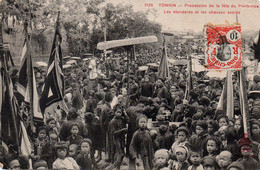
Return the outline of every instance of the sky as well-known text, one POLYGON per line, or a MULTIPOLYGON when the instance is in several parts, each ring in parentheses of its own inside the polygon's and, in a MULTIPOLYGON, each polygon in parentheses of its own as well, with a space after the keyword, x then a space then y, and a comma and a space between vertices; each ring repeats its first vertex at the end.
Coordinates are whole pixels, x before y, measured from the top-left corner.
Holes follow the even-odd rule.
POLYGON ((198 31, 202 31, 205 24, 209 22, 215 24, 225 24, 227 20, 227 22, 232 23, 236 22, 236 18, 238 18, 238 21, 241 25, 243 31, 248 30, 260 30, 260 1, 258 0, 106 0, 106 2, 116 4, 132 4, 135 11, 154 9, 156 10, 157 17, 149 16, 149 19, 158 22, 162 25, 163 30, 169 30, 186 31, 191 30, 198 31), (192 10, 194 13, 197 9, 200 13, 198 14, 165 14, 164 11, 173 11, 176 10, 192 10), (210 8, 209 7, 205 8, 201 7, 197 8, 179 7, 179 5, 185 6, 185 4, 190 5, 197 5, 201 4, 209 6, 211 4, 215 6, 210 8), (244 8, 238 7, 238 4, 245 5, 258 5, 259 8, 244 8), (159 7, 159 3, 170 4, 176 4, 178 7, 159 7), (226 14, 208 14, 211 11, 225 11, 226 14), (239 11, 240 14, 232 14, 227 14, 228 11, 239 11), (145 7, 145 3, 149 3, 153 4, 153 7, 145 7), (222 7, 221 8, 222 4, 231 5, 228 7, 222 7), (236 5, 236 8, 231 8, 232 3, 236 5), (199 11, 206 11, 207 14, 203 14, 199 11), (218 8, 216 7, 216 3, 221 6, 218 8))

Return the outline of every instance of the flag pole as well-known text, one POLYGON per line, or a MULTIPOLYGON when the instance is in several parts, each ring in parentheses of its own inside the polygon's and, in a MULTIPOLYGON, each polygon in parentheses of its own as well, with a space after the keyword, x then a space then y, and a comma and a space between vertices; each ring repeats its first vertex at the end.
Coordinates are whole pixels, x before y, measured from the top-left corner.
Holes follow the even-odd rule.
POLYGON ((30 114, 30 124, 31 132, 35 133, 36 131, 35 127, 34 126, 34 117, 33 100, 33 83, 32 79, 33 73, 32 61, 31 52, 31 33, 32 29, 31 24, 31 13, 30 4, 30 0, 28 0, 29 12, 29 14, 25 24, 26 29, 25 27, 26 45, 28 54, 27 63, 27 77, 29 89, 30 107, 29 116, 30 114))
MULTIPOLYGON (((3 28, 2 30, 3 26, 2 28, 3 18, 3 13, 0 13, 0 20, 1 18, 0 25, 0 49, 1 47, 0 52, 0 61, 2 61, 3 53, 2 49, 3 47, 3 36, 2 32, 3 28)), ((0 125, 0 146, 2 143, 2 132, 1 134, 2 130, 2 125, 0 125)), ((2 122, 2 112, 0 112, 0 122, 2 122)), ((3 74, 2 73, 2 71, 0 70, 0 74, 3 74)), ((2 65, 0 69, 3 69, 2 68, 3 66, 2 65)), ((2 99, 3 94, 0 94, 1 95, 2 95, 1 97, 2 99)), ((1 108, 0 108, 1 110, 3 109, 1 108)), ((2 75, 0 75, 1 77, 2 75)), ((2 83, 1 81, 0 83, 2 83)), ((2 107, 2 104, 1 105, 2 107)))
POLYGON ((246 84, 245 77, 245 71, 243 66, 242 68, 239 72, 239 80, 240 96, 240 103, 242 114, 243 119, 244 135, 245 138, 249 137, 250 139, 250 134, 249 117, 249 107, 247 97, 247 91, 245 85, 246 84))

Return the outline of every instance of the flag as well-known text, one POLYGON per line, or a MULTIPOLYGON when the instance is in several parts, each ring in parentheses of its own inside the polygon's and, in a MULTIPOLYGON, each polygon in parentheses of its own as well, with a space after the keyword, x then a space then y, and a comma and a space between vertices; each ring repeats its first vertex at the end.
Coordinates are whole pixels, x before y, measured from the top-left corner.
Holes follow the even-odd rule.
MULTIPOLYGON (((59 21, 59 20, 59 14, 57 20, 55 33, 50 56, 48 64, 47 74, 46 77, 45 82, 42 93, 40 99, 40 105, 42 113, 44 113, 46 109, 52 105, 55 105, 61 101, 64 103, 63 96, 64 98, 64 78, 62 64, 61 42, 60 26, 59 21)), ((56 106, 55 107, 54 109, 57 109, 56 106)))
POLYGON ((162 51, 162 55, 160 63, 158 70, 158 78, 163 78, 161 79, 168 78, 170 77, 170 75, 168 61, 166 47, 166 42, 164 42, 163 50, 162 51))
POLYGON ((9 56, 10 59, 10 54, 5 51, 2 55, 1 57, 2 59, 0 63, 1 68, 0 72, 1 86, 1 98, 0 102, 1 102, 0 106, 1 106, 0 112, 1 130, 1 136, 2 142, 0 143, 4 143, 7 145, 10 152, 19 153, 19 140, 18 129, 20 128, 18 120, 19 116, 18 114, 19 110, 16 98, 15 97, 13 91, 13 86, 11 78, 9 74, 9 72, 11 68, 7 66, 8 60, 7 62, 9 56))
POLYGON ((19 76, 17 86, 17 93, 18 91, 17 97, 20 102, 25 106, 25 110, 26 110, 23 115, 23 117, 26 121, 26 128, 30 124, 31 129, 34 133, 36 130, 36 126, 34 125, 38 123, 38 124, 43 122, 43 116, 40 110, 39 103, 39 99, 37 90, 37 86, 34 71, 32 65, 32 59, 30 51, 30 47, 29 43, 26 38, 23 47, 21 61, 21 68, 19 72, 19 76))
POLYGON ((252 45, 251 44, 251 49, 255 50, 254 51, 255 59, 258 59, 259 61, 260 57, 260 29, 259 32, 255 38, 252 45))
POLYGON ((227 71, 226 79, 223 88, 222 93, 220 97, 216 111, 216 113, 215 117, 219 115, 217 114, 224 113, 225 113, 229 119, 232 119, 234 116, 234 107, 233 86, 232 77, 232 73, 231 71, 227 71))
MULTIPOLYGON (((21 138, 21 154, 27 156, 29 156, 31 154, 32 150, 31 143, 28 136, 26 129, 22 121, 20 121, 21 129, 21 135, 20 140, 21 138)), ((32 169, 32 161, 33 160, 29 159, 30 168, 28 169, 32 169)))
POLYGON ((239 71, 239 90, 240 102, 240 106, 242 114, 243 121, 244 135, 245 138, 250 137, 249 122, 249 107, 247 97, 247 91, 245 86, 246 82, 245 77, 245 71, 243 67, 242 70, 239 71))

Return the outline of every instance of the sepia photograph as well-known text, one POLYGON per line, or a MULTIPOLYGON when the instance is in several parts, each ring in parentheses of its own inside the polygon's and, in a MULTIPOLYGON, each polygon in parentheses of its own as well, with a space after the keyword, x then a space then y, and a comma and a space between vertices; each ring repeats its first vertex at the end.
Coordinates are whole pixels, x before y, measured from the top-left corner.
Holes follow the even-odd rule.
POLYGON ((125 170, 260 170, 260 21, 260 0, 87 0, 0 0, 0 169, 34 169, 125 170))

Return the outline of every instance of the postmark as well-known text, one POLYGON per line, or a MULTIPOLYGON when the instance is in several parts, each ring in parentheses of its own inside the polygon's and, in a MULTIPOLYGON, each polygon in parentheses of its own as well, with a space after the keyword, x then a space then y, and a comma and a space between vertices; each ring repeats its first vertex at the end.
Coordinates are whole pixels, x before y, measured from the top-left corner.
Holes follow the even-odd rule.
POLYGON ((223 25, 219 26, 209 25, 205 25, 205 29, 206 41, 205 46, 206 44, 206 49, 205 53, 206 59, 206 68, 209 70, 238 70, 242 68, 242 58, 241 60, 242 52, 242 45, 241 30, 241 26, 239 25, 223 25))

